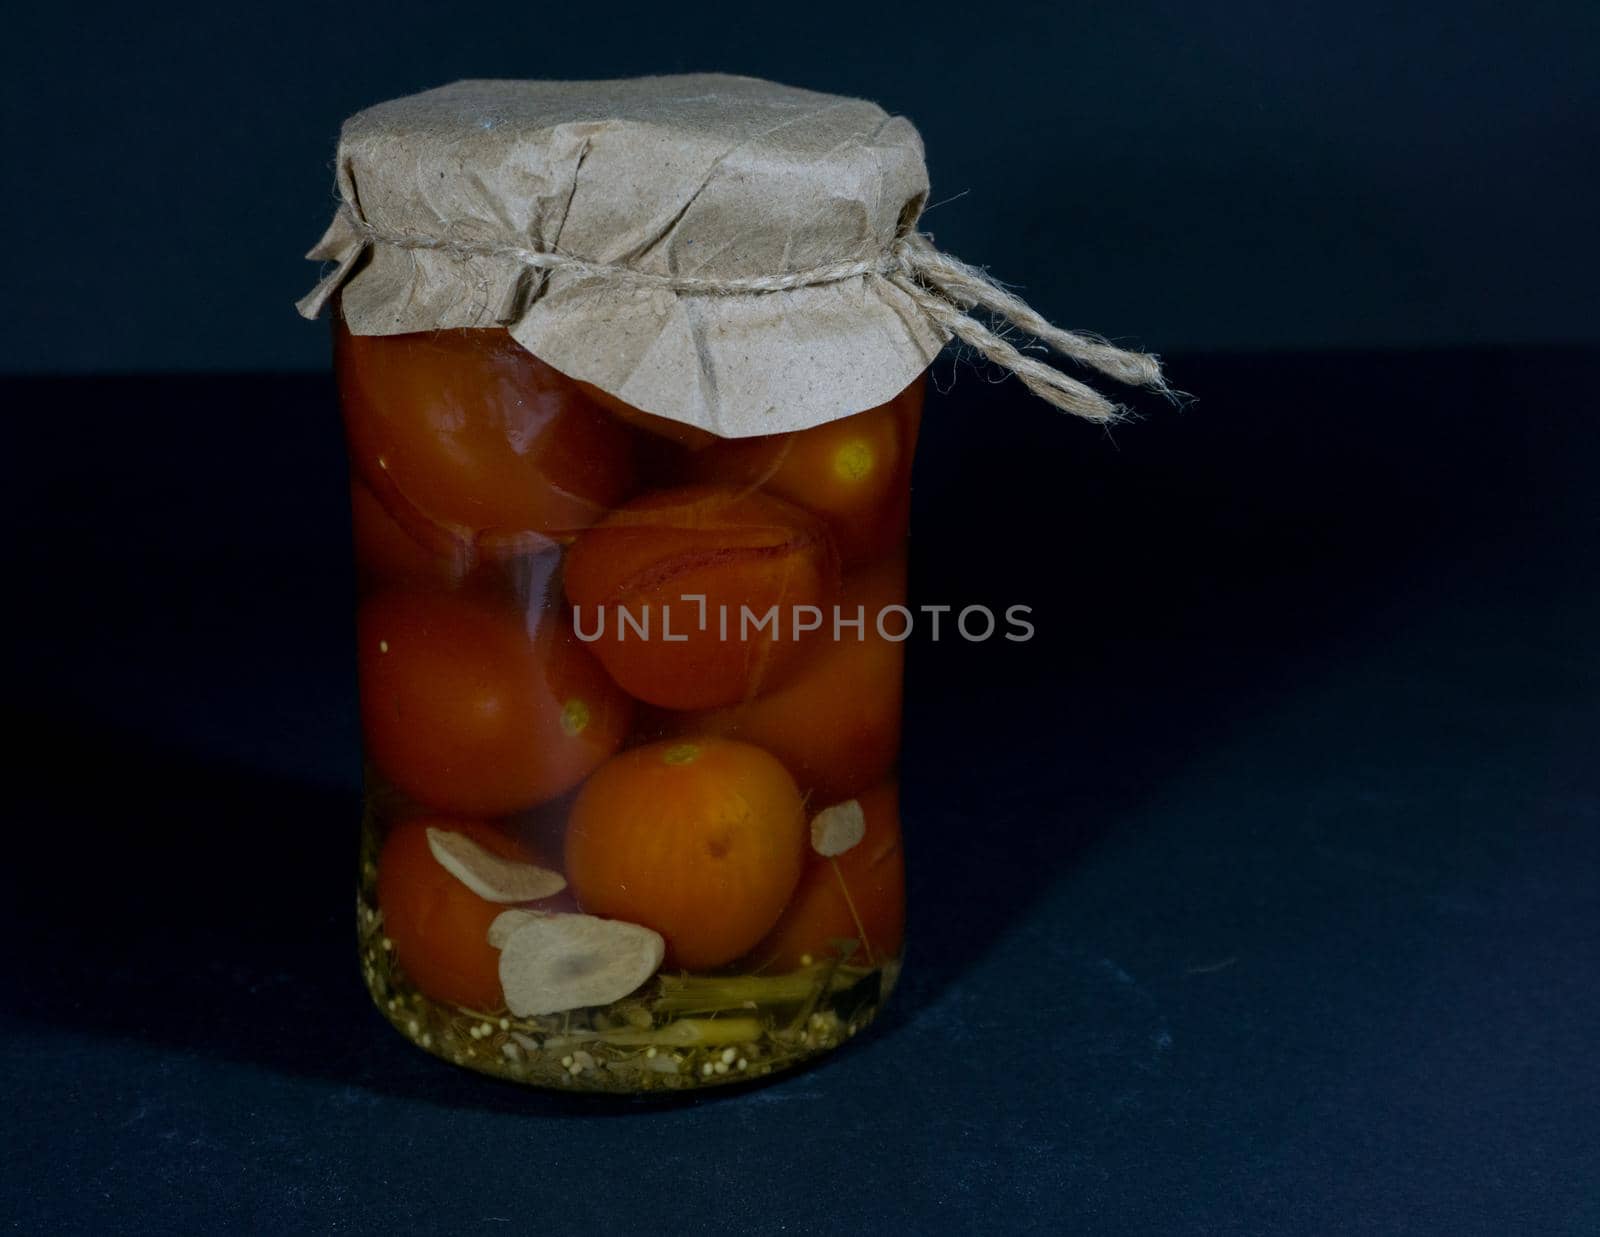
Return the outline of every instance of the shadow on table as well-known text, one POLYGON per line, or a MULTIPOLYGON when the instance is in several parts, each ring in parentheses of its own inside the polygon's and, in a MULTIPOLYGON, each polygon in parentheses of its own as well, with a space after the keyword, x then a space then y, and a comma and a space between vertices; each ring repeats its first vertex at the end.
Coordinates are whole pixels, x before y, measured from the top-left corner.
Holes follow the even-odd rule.
POLYGON ((1179 414, 1144 400, 1139 421, 1109 432, 1058 418, 1007 386, 987 389, 965 374, 946 415, 930 414, 919 453, 911 578, 914 604, 1032 605, 1036 636, 1027 643, 916 640, 910 649, 903 799, 911 890, 907 978, 885 1018, 889 1030, 912 1020, 989 951, 1055 881, 1175 777, 1282 706, 1284 698, 1320 684, 1422 610, 1455 604, 1456 579, 1482 560, 1517 559, 1516 547, 1595 518, 1581 402, 1549 395, 1585 390, 1597 358, 1578 350, 1532 354, 1450 353, 1195 358, 1172 368, 1176 383, 1203 396, 1179 414))

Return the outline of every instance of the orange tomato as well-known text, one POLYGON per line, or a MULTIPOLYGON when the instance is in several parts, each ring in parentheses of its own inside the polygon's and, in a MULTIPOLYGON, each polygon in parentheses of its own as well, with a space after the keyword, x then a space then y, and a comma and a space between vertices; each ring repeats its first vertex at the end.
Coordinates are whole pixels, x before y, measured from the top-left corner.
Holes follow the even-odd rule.
POLYGON ((588 779, 573 806, 566 842, 567 874, 581 906, 588 912, 648 926, 666 938, 669 964, 695 970, 720 966, 746 953, 775 923, 799 880, 806 829, 803 804, 792 778, 775 758, 750 744, 709 738, 652 744, 624 751, 588 779))
POLYGON ((626 403, 616 396, 592 384, 579 381, 574 384, 592 401, 628 425, 691 449, 697 449, 718 441, 717 436, 706 430, 642 411, 626 403))
POLYGON ((834 940, 855 940, 860 943, 850 960, 878 966, 897 955, 903 942, 905 890, 897 784, 889 780, 858 796, 867 823, 864 837, 856 846, 833 859, 811 854, 793 897, 775 928, 750 954, 759 970, 789 971, 835 952, 834 940))
POLYGON ((498 972, 498 952, 487 941, 488 927, 506 907, 481 898, 438 863, 427 844, 426 829, 436 827, 464 834, 502 858, 539 862, 502 831, 484 822, 442 818, 411 819, 394 827, 382 844, 378 861, 377 894, 384 934, 392 941, 401 968, 416 987, 432 999, 485 1011, 497 1010, 504 1003, 498 972))
POLYGON ((695 454, 689 464, 690 474, 701 480, 760 487, 824 518, 847 567, 875 560, 893 549, 905 538, 909 511, 910 466, 923 398, 924 379, 920 378, 893 400, 870 410, 798 432, 718 442, 695 454))
MULTIPOLYGON (((878 635, 877 618, 884 607, 905 602, 905 559, 902 555, 846 576, 838 603, 841 619, 854 621, 859 611, 864 620, 860 641, 852 628, 841 628, 838 640, 833 639, 832 612, 809 660, 791 680, 742 705, 667 719, 672 732, 725 735, 754 743, 773 753, 787 766, 813 807, 844 800, 885 777, 895 762, 900 744, 904 645, 878 635)), ((884 618, 883 629, 897 636, 903 629, 903 616, 890 614, 884 618)))
POLYGON ((360 607, 357 626, 363 734, 369 759, 406 795, 437 810, 470 815, 501 815, 554 798, 577 783, 616 750, 631 723, 632 704, 559 619, 530 637, 520 616, 472 598, 393 593, 370 596, 360 607))
POLYGON ((593 405, 567 379, 523 349, 502 329, 475 329, 389 336, 353 336, 341 325, 337 327, 335 358, 348 442, 355 468, 393 514, 397 506, 389 491, 430 522, 492 555, 529 549, 529 540, 585 528, 628 493, 633 481, 632 440, 627 431, 593 405))
POLYGON ((796 606, 829 607, 837 586, 837 563, 824 527, 813 517, 771 496, 723 487, 701 486, 649 493, 633 501, 581 535, 568 553, 565 569, 565 594, 577 610, 574 622, 586 638, 598 632, 591 646, 619 685, 639 699, 671 710, 713 707, 747 699, 798 662, 807 640, 794 638, 796 606), (776 625, 754 626, 772 610, 776 625), (747 607, 754 619, 747 628, 741 607, 747 607))

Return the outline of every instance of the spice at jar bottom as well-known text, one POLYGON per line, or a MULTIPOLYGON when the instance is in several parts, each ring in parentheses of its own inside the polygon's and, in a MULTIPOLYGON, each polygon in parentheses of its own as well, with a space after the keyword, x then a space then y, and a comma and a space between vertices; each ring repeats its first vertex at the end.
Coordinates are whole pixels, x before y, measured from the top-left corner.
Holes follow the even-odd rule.
POLYGON ((1056 407, 1099 421, 1117 408, 1087 384, 1014 347, 982 318, 1017 323, 1063 356, 1119 380, 1160 386, 1155 360, 1057 329, 916 230, 929 185, 916 129, 873 105, 738 77, 694 76, 586 83, 469 81, 374 107, 345 122, 336 163, 341 206, 313 257, 334 265, 300 310, 333 313, 335 366, 347 439, 358 582, 357 653, 367 781, 357 900, 361 967, 377 1007, 417 1045, 459 1065, 543 1086, 632 1093, 760 1078, 837 1046, 870 1023, 899 973, 906 910, 898 784, 903 644, 874 617, 905 603, 910 480, 928 365, 952 337, 1008 370, 1056 407))

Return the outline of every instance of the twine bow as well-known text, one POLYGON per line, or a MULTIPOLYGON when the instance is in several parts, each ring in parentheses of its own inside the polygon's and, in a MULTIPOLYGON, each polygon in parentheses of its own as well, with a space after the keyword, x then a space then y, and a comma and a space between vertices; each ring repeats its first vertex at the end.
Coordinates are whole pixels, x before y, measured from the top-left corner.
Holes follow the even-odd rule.
POLYGON ((1101 424, 1120 420, 1124 410, 1095 390, 1037 356, 1028 355, 974 315, 975 310, 1028 334, 1049 350, 1121 383, 1146 387, 1171 396, 1156 356, 1120 348, 1096 336, 1057 328, 981 270, 940 252, 927 234, 915 231, 899 237, 877 257, 831 263, 778 275, 729 278, 650 273, 621 264, 592 262, 571 254, 513 246, 479 244, 380 228, 360 218, 346 204, 340 210, 348 227, 368 241, 407 250, 432 250, 463 258, 504 258, 538 271, 564 270, 579 276, 697 296, 757 295, 822 285, 863 277, 882 277, 905 293, 930 322, 1021 380, 1030 391, 1058 409, 1101 424))

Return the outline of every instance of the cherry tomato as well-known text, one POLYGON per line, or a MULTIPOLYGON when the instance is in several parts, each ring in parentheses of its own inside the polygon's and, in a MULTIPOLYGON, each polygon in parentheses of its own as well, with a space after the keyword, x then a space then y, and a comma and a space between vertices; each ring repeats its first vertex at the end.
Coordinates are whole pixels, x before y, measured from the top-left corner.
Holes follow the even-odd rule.
POLYGON ((615 750, 630 727, 632 704, 560 619, 551 620, 530 637, 520 616, 475 598, 390 592, 374 595, 361 604, 357 627, 363 734, 369 758, 396 787, 415 800, 437 810, 470 815, 501 815, 541 803, 570 789, 615 750))
POLYGON ((924 381, 921 377, 892 401, 863 412, 795 433, 716 442, 690 457, 689 474, 700 480, 761 487, 822 517, 827 523, 846 567, 874 561, 896 548, 906 536, 911 463, 923 400, 924 381))
POLYGON ((460 586, 473 569, 472 546, 449 537, 429 546, 393 517, 367 485, 357 478, 351 484, 352 527, 358 572, 368 581, 421 588, 448 589, 460 586))
POLYGON ((796 639, 797 607, 814 606, 827 611, 837 587, 837 561, 823 525, 816 518, 772 496, 725 487, 700 486, 645 494, 582 534, 566 556, 565 592, 576 609, 575 623, 618 684, 637 698, 669 709, 709 708, 745 699, 784 676, 809 645, 805 631, 796 639), (746 625, 742 608, 748 608, 753 620, 746 625), (772 624, 755 626, 771 612, 772 624))
POLYGON ((774 757, 749 744, 711 738, 653 744, 631 749, 610 760, 589 779, 574 804, 565 848, 568 875, 581 905, 589 912, 642 924, 660 932, 668 944, 668 964, 693 969, 719 966, 743 954, 774 925, 800 876, 805 830, 804 806, 792 778, 774 757))
POLYGON ((853 940, 858 944, 849 961, 856 964, 879 965, 898 956, 904 933, 905 888, 897 784, 889 780, 858 796, 866 821, 865 835, 857 845, 833 859, 811 854, 792 898, 777 926, 749 955, 757 969, 786 972, 837 952, 834 941, 853 940))
POLYGON ((488 928, 507 907, 481 898, 436 861, 426 840, 426 830, 433 827, 460 833, 502 858, 541 863, 509 836, 486 822, 448 818, 420 818, 397 824, 384 840, 378 859, 377 893, 384 934, 392 941, 401 968, 419 990, 433 999, 487 1012, 499 1009, 504 1004, 498 973, 498 951, 487 943, 488 928))
MULTIPOLYGON (((706 712, 668 715, 665 722, 670 733, 724 735, 754 743, 773 753, 787 766, 812 805, 847 799, 888 775, 898 754, 901 732, 904 645, 880 635, 878 618, 886 607, 905 603, 905 561, 902 555, 845 576, 838 604, 841 620, 863 619, 860 640, 853 627, 841 627, 836 640, 830 624, 820 635, 807 661, 784 683, 743 704, 706 712)), ((904 630, 904 617, 891 612, 883 618, 882 629, 897 637, 904 630)))
POLYGON ((336 336, 336 367, 353 465, 393 515, 397 507, 389 491, 425 519, 493 554, 527 550, 530 538, 563 535, 586 527, 627 494, 633 482, 632 440, 628 432, 584 397, 569 380, 522 348, 502 329, 481 329, 387 336, 353 336, 340 324, 336 336))

